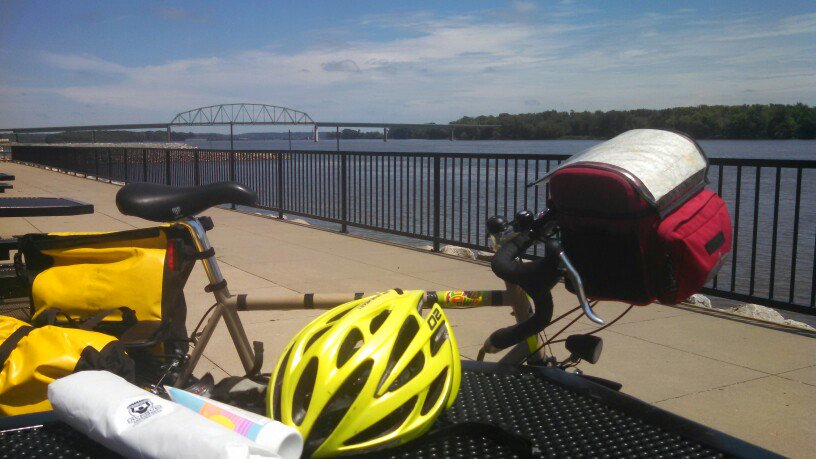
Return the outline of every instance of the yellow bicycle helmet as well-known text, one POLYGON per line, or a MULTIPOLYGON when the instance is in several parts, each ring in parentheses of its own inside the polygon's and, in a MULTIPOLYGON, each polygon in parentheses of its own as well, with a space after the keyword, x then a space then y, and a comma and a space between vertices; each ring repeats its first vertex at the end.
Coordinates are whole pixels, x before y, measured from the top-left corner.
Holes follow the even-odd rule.
POLYGON ((407 442, 425 433, 441 413, 453 404, 460 384, 461 365, 457 346, 448 321, 439 305, 435 305, 424 318, 420 313, 423 292, 393 290, 341 305, 324 313, 299 332, 284 350, 270 381, 268 393, 268 413, 270 417, 298 429, 305 439, 304 454, 317 457, 358 452, 373 448, 381 448, 407 442))

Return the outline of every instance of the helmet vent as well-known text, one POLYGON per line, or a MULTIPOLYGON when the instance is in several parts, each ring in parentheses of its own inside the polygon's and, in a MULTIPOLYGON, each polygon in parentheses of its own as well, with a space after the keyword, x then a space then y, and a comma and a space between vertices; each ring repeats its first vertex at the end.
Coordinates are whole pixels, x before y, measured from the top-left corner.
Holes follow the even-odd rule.
POLYGON ((391 385, 387 391, 391 392, 395 391, 404 385, 421 372, 424 366, 425 360, 424 354, 420 350, 409 363, 408 365, 400 374, 391 385))
POLYGON ((371 440, 385 436, 395 431, 402 426, 413 410, 417 403, 418 397, 415 396, 376 423, 343 443, 346 446, 367 442, 371 440))
POLYGON ((377 391, 378 393, 383 384, 389 377, 398 360, 400 360, 419 330, 419 324, 414 316, 408 316, 402 326, 395 341, 385 370, 378 385, 377 391))
POLYGON ((384 310, 379 314, 371 320, 369 329, 371 334, 374 334, 382 325, 390 314, 390 310, 384 310))
POLYGON ((295 388, 293 399, 293 410, 292 417, 295 424, 299 426, 303 421, 306 415, 314 389, 318 367, 318 361, 317 357, 313 357, 309 362, 303 372, 295 388))
POLYGON ((447 329, 446 322, 442 322, 437 328, 434 332, 431 338, 430 344, 431 352, 431 356, 435 356, 438 352, 442 345, 447 341, 448 337, 448 333, 447 329))
POLYGON ((346 336, 339 348, 337 359, 337 369, 341 368, 356 352, 364 343, 362 334, 357 328, 353 328, 346 336))
POLYGON ((307 342, 304 348, 304 352, 310 348, 326 331, 331 327, 327 326, 312 335, 307 342))
POLYGON ((428 391, 421 410, 421 415, 426 415, 438 402, 445 384, 448 368, 446 367, 434 380, 429 387, 428 391))
POLYGON ((288 361, 292 351, 293 347, 290 347, 283 358, 277 374, 275 380, 272 402, 273 410, 273 418, 278 421, 282 421, 281 394, 285 371, 288 364, 288 361))
POLYGON ((327 403, 315 422, 305 441, 303 457, 310 457, 334 431, 337 426, 342 420, 348 410, 357 398, 368 380, 373 364, 373 360, 368 359, 354 370, 338 389, 327 403))
POLYGON ((335 321, 343 317, 344 316, 354 308, 347 308, 342 311, 341 311, 327 320, 326 321, 327 324, 335 321))

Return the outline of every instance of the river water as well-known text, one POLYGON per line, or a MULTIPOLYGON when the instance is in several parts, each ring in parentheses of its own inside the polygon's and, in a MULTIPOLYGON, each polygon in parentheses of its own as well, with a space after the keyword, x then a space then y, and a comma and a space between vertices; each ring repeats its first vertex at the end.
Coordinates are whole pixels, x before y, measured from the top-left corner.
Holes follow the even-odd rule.
MULTIPOLYGON (((525 141, 468 141, 430 140, 414 139, 389 141, 356 139, 351 140, 341 139, 339 148, 344 151, 390 152, 495 153, 574 154, 601 142, 596 140, 547 140, 525 141)), ((714 158, 785 159, 816 160, 816 140, 764 140, 754 141, 732 140, 704 140, 699 142, 708 156, 714 158)), ((288 140, 236 140, 233 147, 237 150, 288 150, 288 140)), ((317 142, 306 140, 292 140, 292 150, 336 150, 336 143, 335 139, 324 139, 317 142)), ((230 141, 210 141, 199 139, 188 139, 185 143, 207 149, 230 149, 230 141)))
MULTIPOLYGON (((803 169, 798 179, 796 169, 784 168, 777 173, 776 168, 724 167, 712 166, 709 172, 710 188, 721 193, 727 204, 734 223, 737 248, 720 273, 716 287, 745 294, 753 294, 806 306, 813 305, 816 224, 816 169, 803 169), (797 217, 796 200, 798 183, 800 198, 797 217), (776 192, 777 179, 779 187, 778 206, 776 192), (737 193, 741 200, 737 209, 737 193)), ((465 188, 480 175, 493 191, 465 191, 461 186, 464 167, 452 160, 453 171, 445 171, 442 178, 451 201, 444 205, 443 237, 484 243, 484 217, 488 214, 508 214, 532 205, 520 199, 524 182, 534 178, 533 170, 512 161, 506 164, 498 160, 493 167, 484 164, 464 171, 465 188), (503 189, 501 197, 496 194, 498 189, 503 189)), ((600 142, 590 140, 516 141, 382 140, 340 140, 340 149, 344 151, 396 152, 575 154, 600 142)), ((816 140, 757 141, 713 140, 699 142, 710 158, 816 160, 816 140)), ((384 212, 392 208, 384 223, 395 228, 397 215, 411 214, 410 199, 403 200, 401 194, 392 201, 390 195, 376 196, 379 189, 363 186, 352 199, 363 205, 349 204, 365 221, 366 204, 373 198, 374 207, 384 212)), ((290 147, 286 140, 258 141, 236 140, 235 150, 286 150, 290 147)), ((333 151, 338 146, 333 138, 319 141, 297 140, 292 142, 292 150, 333 151)), ((350 228, 350 232, 411 245, 427 245, 427 241, 350 228)), ((322 195, 313 196, 312 210, 337 202, 336 188, 328 187, 322 195)), ((229 149, 229 141, 207 141, 190 139, 187 143, 206 149, 229 149)), ((239 177, 251 175, 251 170, 271 170, 268 165, 262 167, 250 160, 237 166, 239 177)), ((388 175, 374 167, 375 179, 386 182, 397 180, 396 176, 388 175)), ((422 216, 422 209, 427 203, 427 199, 418 203, 420 210, 419 225, 422 235, 422 225, 428 223, 428 215, 422 216)), ((429 164, 419 165, 419 176, 430 174, 429 164)), ((312 224, 334 228, 338 225, 307 219, 312 224)), ((257 187, 263 188, 266 177, 261 177, 257 187)), ((368 160, 363 160, 362 170, 366 170, 368 160)), ((330 169, 337 165, 329 162, 330 169)), ((543 196, 538 202, 542 207, 543 196)))

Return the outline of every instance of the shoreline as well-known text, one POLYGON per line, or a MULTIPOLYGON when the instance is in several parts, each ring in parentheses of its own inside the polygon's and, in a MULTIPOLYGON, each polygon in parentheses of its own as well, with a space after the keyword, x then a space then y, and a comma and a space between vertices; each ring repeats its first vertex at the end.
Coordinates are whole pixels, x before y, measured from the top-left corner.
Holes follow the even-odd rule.
POLYGON ((16 146, 35 146, 58 147, 104 147, 135 148, 177 149, 185 149, 196 150, 200 147, 181 142, 64 142, 52 143, 38 142, 34 143, 20 142, 9 142, 3 146, 15 147, 16 146))

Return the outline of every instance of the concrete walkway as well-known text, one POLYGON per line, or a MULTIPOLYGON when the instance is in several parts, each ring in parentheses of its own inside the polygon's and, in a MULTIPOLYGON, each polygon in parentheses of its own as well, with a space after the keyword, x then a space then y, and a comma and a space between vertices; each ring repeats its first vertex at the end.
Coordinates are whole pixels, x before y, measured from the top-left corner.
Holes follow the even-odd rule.
MULTIPOLYGON (((581 365, 584 372, 622 382, 625 393, 787 456, 811 457, 816 443, 816 335, 697 309, 654 305, 636 308, 603 333, 604 354, 597 365, 581 365)), ((207 211, 217 225, 209 235, 232 293, 374 291, 391 288, 439 290, 454 289, 500 289, 504 286, 485 265, 222 209, 207 211)), ((16 175, 14 189, 1 196, 63 196, 94 203, 97 212, 86 216, 0 219, 0 235, 56 231, 108 231, 150 226, 149 222, 121 215, 113 202, 118 186, 0 161, 0 171, 16 175)), ((264 341, 266 351, 263 371, 270 372, 287 340, 320 311, 244 312, 241 317, 251 340, 264 341)), ((472 359, 491 330, 514 322, 508 307, 448 311, 463 357, 472 359)), ((196 373, 211 372, 218 378, 241 373, 241 367, 223 326, 215 334, 196 373)), ((191 330, 214 299, 203 291, 207 279, 199 266, 193 272, 186 290, 189 307, 188 326, 191 330)), ((560 287, 554 292, 558 311, 576 304, 574 298, 560 287)), ((615 318, 625 305, 605 302, 596 309, 605 319, 615 318)), ((574 331, 593 329, 584 318, 575 325, 574 331)), ((564 348, 554 347, 555 354, 564 357, 564 348)))

